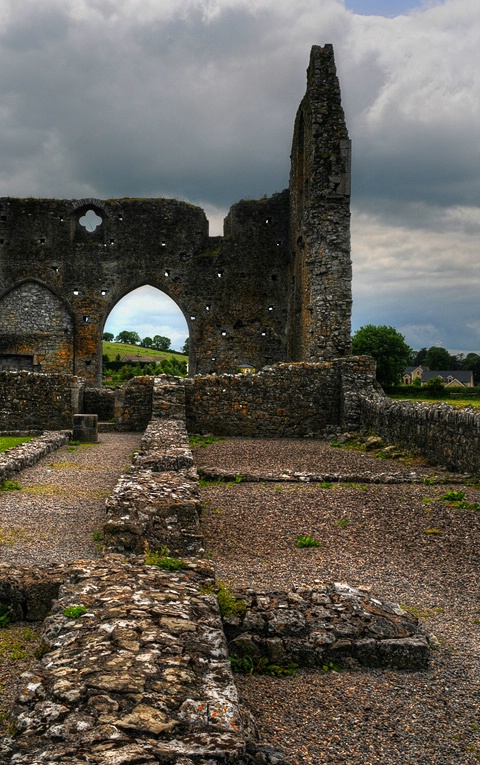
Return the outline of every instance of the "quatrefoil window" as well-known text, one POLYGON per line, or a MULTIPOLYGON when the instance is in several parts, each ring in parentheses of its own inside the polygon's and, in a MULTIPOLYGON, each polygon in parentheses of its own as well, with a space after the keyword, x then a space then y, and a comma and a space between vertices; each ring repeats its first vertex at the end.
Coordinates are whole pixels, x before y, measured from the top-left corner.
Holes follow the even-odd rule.
POLYGON ((89 232, 94 232, 103 222, 101 217, 97 215, 93 209, 89 209, 79 220, 79 224, 89 232))

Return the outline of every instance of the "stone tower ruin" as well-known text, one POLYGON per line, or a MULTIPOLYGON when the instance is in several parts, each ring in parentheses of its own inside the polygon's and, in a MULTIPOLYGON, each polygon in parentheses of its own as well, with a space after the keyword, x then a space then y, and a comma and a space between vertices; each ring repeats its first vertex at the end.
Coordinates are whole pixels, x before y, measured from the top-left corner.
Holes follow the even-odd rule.
POLYGON ((261 201, 242 200, 231 208, 225 220, 223 237, 210 237, 205 212, 189 203, 168 199, 71 200, 0 198, 0 369, 74 373, 98 384, 101 379, 102 333, 108 315, 117 302, 133 289, 148 284, 162 290, 178 304, 186 319, 190 334, 190 374, 233 372, 245 363, 255 368, 282 361, 315 361, 345 356, 350 349, 351 272, 349 238, 350 148, 331 45, 313 47, 307 74, 307 89, 295 119, 289 188, 261 201))

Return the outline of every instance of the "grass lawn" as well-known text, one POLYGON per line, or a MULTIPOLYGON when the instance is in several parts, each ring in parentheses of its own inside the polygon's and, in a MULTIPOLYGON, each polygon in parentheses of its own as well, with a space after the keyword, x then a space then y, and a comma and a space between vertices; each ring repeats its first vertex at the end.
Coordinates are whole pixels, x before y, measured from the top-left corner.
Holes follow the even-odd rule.
POLYGON ((0 452, 5 452, 6 450, 23 443, 30 441, 35 436, 0 436, 0 452))
POLYGON ((134 355, 162 357, 163 358, 170 359, 174 356, 179 361, 188 361, 188 356, 180 353, 167 351, 160 351, 148 348, 144 348, 137 345, 109 342, 104 341, 102 353, 108 355, 109 361, 115 361, 117 356, 120 355, 120 360, 126 355, 134 355))

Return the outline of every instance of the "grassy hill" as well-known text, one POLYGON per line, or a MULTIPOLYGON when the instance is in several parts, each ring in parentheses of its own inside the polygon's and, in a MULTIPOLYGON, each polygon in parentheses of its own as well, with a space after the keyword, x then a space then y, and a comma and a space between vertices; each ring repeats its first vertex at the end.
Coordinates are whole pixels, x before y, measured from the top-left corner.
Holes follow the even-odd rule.
POLYGON ((103 342, 103 348, 102 353, 108 356, 110 362, 117 360, 117 355, 120 355, 120 360, 126 355, 135 355, 160 357, 168 359, 174 357, 179 361, 188 361, 188 356, 182 353, 167 351, 159 351, 134 345, 110 342, 103 342))

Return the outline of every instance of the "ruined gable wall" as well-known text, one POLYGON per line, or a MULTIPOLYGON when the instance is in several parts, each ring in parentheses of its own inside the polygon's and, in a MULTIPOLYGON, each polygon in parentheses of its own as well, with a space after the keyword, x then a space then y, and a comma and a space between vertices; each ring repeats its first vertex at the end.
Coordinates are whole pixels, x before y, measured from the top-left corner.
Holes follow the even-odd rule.
POLYGON ((286 358, 286 337, 288 274, 288 191, 265 200, 239 202, 226 219, 226 237, 209 237, 206 217, 202 209, 180 201, 163 199, 67 200, 0 199, 0 307, 5 322, 0 327, 0 355, 21 354, 35 358, 35 370, 73 372, 95 383, 101 379, 101 336, 108 313, 122 297, 136 287, 149 284, 168 294, 185 314, 191 337, 190 372, 234 371, 239 364, 247 363, 257 367, 286 358), (87 211, 93 211, 100 222, 91 232, 81 225, 87 211), (48 316, 49 334, 42 331, 48 316))
POLYGON ((348 355, 350 350, 351 278, 350 244, 350 144, 343 111, 332 46, 313 46, 307 76, 307 90, 296 117, 291 157, 290 194, 291 247, 293 254, 291 269, 292 287, 290 297, 289 349, 290 358, 297 360, 315 361, 348 355))

